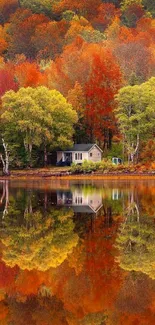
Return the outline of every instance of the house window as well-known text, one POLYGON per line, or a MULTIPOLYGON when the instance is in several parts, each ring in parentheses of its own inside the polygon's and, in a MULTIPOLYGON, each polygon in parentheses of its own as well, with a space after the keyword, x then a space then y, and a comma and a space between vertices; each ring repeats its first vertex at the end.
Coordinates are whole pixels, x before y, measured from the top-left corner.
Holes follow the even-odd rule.
POLYGON ((78 153, 78 160, 82 160, 82 153, 78 153))
POLYGON ((92 155, 94 154, 90 153, 90 157, 94 156, 92 155))
POLYGON ((75 153, 75 160, 82 160, 82 153, 75 153))
POLYGON ((78 159, 81 160, 82 160, 82 153, 79 153, 78 155, 78 159))

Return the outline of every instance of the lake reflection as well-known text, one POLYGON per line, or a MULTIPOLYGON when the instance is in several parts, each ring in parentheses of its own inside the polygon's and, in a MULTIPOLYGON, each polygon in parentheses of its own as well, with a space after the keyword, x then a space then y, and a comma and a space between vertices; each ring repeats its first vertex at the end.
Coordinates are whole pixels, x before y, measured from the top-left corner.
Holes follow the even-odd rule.
POLYGON ((0 251, 1 255, 0 266, 0 325, 116 325, 155 325, 155 185, 155 181, 83 181, 47 181, 0 181, 0 251))

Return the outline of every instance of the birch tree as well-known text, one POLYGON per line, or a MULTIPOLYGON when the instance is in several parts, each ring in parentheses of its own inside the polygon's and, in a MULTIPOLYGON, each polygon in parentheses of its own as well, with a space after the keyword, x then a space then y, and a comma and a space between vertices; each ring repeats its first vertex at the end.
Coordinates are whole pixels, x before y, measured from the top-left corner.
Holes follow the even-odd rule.
POLYGON ((7 176, 9 176, 10 172, 9 171, 9 158, 8 145, 5 141, 3 137, 2 140, 3 154, 1 151, 0 154, 0 159, 2 163, 3 169, 3 174, 7 176))
POLYGON ((134 163, 138 154, 140 147, 141 140, 152 135, 155 127, 155 78, 151 78, 149 81, 140 85, 131 86, 123 87, 118 93, 116 98, 118 105, 117 109, 115 110, 116 116, 118 120, 119 127, 124 139, 124 143, 125 147, 128 157, 128 161, 134 163))

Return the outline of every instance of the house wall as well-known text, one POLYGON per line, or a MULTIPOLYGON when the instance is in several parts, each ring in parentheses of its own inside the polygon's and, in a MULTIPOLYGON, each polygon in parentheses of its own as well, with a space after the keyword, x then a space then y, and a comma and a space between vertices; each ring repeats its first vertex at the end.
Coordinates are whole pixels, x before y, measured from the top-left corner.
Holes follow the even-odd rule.
POLYGON ((88 152, 84 152, 80 151, 82 152, 73 152, 72 156, 73 162, 79 164, 77 163, 81 163, 85 160, 88 160, 88 152), (79 154, 77 153, 82 153, 82 160, 75 160, 75 154, 79 154))
POLYGON ((102 152, 95 146, 89 151, 88 156, 88 160, 95 162, 101 161, 102 159, 102 152), (92 153, 92 157, 91 155, 92 153))

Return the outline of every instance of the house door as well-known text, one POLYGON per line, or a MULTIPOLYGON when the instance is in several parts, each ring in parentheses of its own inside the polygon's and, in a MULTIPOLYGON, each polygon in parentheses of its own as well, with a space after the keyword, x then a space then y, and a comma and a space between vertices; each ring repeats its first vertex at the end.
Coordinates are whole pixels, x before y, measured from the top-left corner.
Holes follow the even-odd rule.
POLYGON ((72 163, 72 153, 65 153, 65 161, 70 162, 68 163, 72 163))

